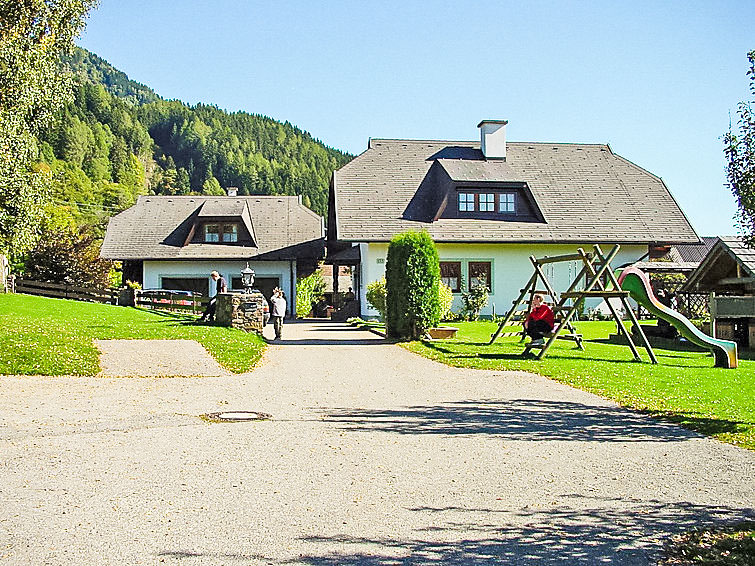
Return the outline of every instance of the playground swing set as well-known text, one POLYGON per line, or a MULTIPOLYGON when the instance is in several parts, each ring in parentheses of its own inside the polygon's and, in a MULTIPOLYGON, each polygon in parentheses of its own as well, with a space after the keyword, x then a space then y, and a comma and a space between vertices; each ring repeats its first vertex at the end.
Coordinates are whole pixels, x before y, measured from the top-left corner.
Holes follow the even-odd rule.
MULTIPOLYGON (((593 253, 587 253, 581 247, 573 254, 537 258, 533 256, 529 258, 533 265, 534 272, 524 287, 494 334, 491 335, 490 345, 501 335, 504 327, 514 320, 516 315, 526 316, 532 305, 533 298, 537 294, 549 296, 553 299, 553 309, 556 325, 553 331, 547 335, 547 340, 541 346, 528 343, 522 355, 528 354, 533 350, 540 350, 535 356, 538 360, 544 357, 556 339, 560 337, 574 341, 579 349, 584 350, 582 337, 572 325, 572 321, 582 302, 587 298, 604 298, 620 332, 624 335, 636 361, 643 361, 619 314, 609 299, 618 298, 633 324, 638 328, 639 337, 649 356, 652 363, 657 363, 657 359, 628 302, 629 292, 621 289, 611 268, 611 262, 621 248, 617 243, 605 256, 599 245, 595 244, 593 253), (564 293, 558 296, 543 270, 543 266, 549 263, 582 261, 582 268, 564 293), (526 309, 519 309, 526 299, 527 305, 526 309), (545 290, 538 289, 541 283, 545 290), (577 289, 583 282, 585 287, 577 289), (568 332, 562 335, 565 328, 568 332)), ((513 334, 521 334, 523 341, 526 334, 522 331, 513 334)))
POLYGON ((716 367, 736 368, 738 364, 736 343, 709 337, 700 331, 684 316, 660 303, 654 295, 646 274, 633 267, 625 268, 618 278, 611 267, 611 262, 616 256, 620 248, 617 243, 606 255, 596 243, 591 254, 580 248, 573 254, 537 258, 530 256, 534 271, 496 331, 492 335, 488 345, 492 345, 499 336, 521 335, 522 342, 526 336, 526 331, 503 333, 503 329, 511 322, 523 322, 530 310, 535 294, 551 296, 556 324, 544 343, 528 343, 522 355, 528 355, 534 350, 538 350, 534 357, 542 360, 557 338, 573 340, 579 349, 584 350, 583 339, 571 322, 585 299, 600 298, 604 300, 617 326, 619 333, 623 335, 636 361, 642 361, 638 349, 611 299, 618 300, 632 324, 637 336, 647 352, 651 363, 659 363, 652 348, 628 301, 630 296, 653 314, 668 321, 677 328, 686 340, 712 351, 716 367), (565 292, 558 295, 545 274, 543 266, 547 264, 582 261, 582 268, 565 292), (525 308, 519 308, 526 302, 525 308), (542 284, 543 290, 537 289, 542 284))

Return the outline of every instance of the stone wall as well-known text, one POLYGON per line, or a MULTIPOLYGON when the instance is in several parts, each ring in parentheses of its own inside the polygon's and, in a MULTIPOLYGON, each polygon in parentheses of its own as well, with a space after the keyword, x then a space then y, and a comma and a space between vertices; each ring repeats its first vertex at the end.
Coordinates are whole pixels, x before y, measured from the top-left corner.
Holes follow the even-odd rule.
POLYGON ((261 334, 264 326, 264 307, 266 300, 260 292, 254 291, 250 293, 218 293, 217 298, 216 316, 215 318, 217 325, 228 326, 250 332, 256 332, 261 334))

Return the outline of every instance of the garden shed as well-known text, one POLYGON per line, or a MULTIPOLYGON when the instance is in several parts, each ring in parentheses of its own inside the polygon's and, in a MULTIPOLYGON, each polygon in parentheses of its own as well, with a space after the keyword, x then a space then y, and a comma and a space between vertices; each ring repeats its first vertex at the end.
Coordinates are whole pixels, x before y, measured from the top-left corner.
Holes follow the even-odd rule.
POLYGON ((699 266, 690 276, 682 291, 697 293, 710 293, 711 334, 717 338, 736 341, 740 347, 755 347, 755 249, 747 247, 739 237, 721 237, 710 250, 699 266))

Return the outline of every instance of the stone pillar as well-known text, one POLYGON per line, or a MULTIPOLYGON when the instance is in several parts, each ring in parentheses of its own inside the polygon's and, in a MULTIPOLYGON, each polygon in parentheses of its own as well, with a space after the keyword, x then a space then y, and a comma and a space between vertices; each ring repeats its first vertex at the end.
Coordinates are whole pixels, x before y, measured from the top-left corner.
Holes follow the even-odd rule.
POLYGON ((215 320, 219 326, 228 326, 248 332, 256 332, 261 334, 264 326, 264 308, 266 300, 260 291, 253 291, 249 293, 217 293, 217 300, 215 320))

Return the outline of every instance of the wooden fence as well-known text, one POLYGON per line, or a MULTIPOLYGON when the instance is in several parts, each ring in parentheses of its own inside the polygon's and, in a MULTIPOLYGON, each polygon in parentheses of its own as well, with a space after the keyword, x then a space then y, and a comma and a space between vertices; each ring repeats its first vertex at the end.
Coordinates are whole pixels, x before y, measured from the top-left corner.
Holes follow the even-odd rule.
POLYGON ((84 287, 72 285, 55 283, 43 282, 20 278, 15 279, 15 292, 19 293, 51 297, 94 302, 114 304, 118 304, 119 290, 110 288, 102 288, 84 287))
POLYGON ((165 310, 177 312, 191 312, 197 314, 201 314, 210 298, 189 291, 153 290, 134 290, 134 305, 138 307, 160 310, 165 310))
POLYGON ((15 292, 25 294, 111 304, 177 312, 189 312, 199 314, 203 312, 209 299, 200 294, 187 291, 155 290, 134 290, 131 297, 129 290, 124 290, 112 288, 94 288, 16 278, 15 283, 15 292))

